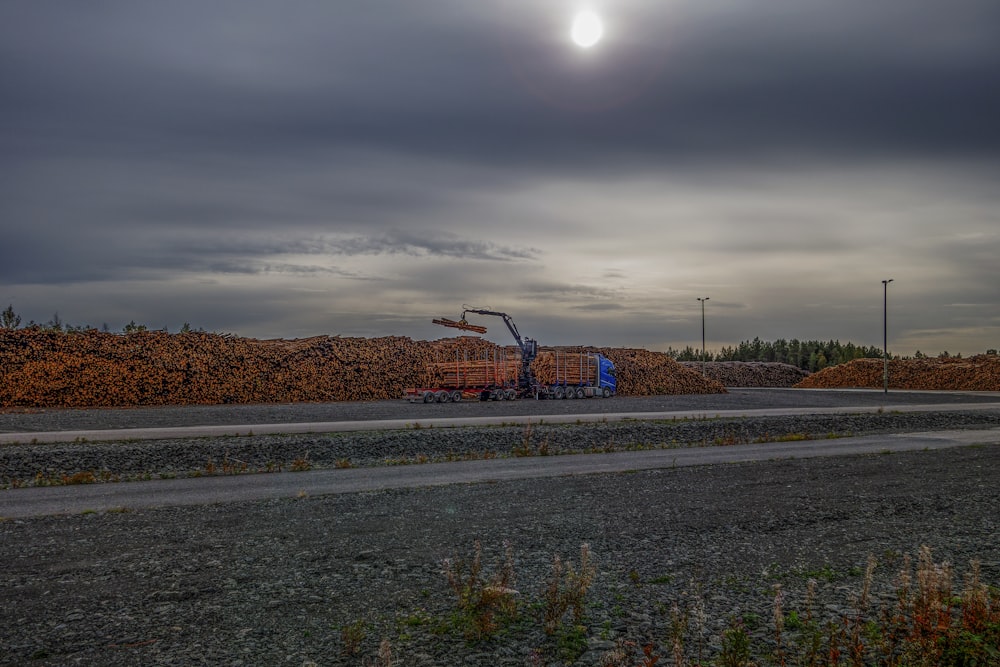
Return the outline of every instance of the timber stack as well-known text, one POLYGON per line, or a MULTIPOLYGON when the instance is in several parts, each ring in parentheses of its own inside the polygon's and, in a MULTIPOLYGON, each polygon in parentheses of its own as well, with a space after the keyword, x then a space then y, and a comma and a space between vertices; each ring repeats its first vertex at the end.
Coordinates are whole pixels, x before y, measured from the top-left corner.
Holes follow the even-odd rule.
MULTIPOLYGON (((517 348, 500 346, 473 336, 419 342, 406 337, 359 338, 326 336, 289 340, 263 340, 205 332, 168 333, 161 331, 140 331, 121 334, 89 330, 64 332, 35 328, 0 329, 0 408, 95 407, 120 407, 159 405, 385 400, 398 399, 405 387, 420 385, 430 365, 452 361, 462 354, 474 359, 506 358, 497 372, 508 373, 507 365, 519 360, 517 348)), ((564 352, 600 352, 613 361, 618 369, 618 394, 640 395, 726 392, 722 385, 681 366, 663 353, 621 348, 559 349, 564 352)))
MULTIPOLYGON (((893 359, 888 361, 888 385, 889 389, 914 390, 968 391, 1000 391, 1000 355, 988 354, 965 358, 951 357, 907 359, 893 359)), ((866 388, 881 389, 884 385, 884 361, 877 359, 857 359, 844 364, 825 368, 809 376, 795 386, 799 388, 866 388)))
POLYGON ((779 387, 791 387, 803 380, 809 373, 793 365, 775 362, 748 362, 726 361, 724 362, 680 362, 683 366, 701 374, 703 367, 706 376, 721 383, 727 387, 748 387, 752 388, 779 387))

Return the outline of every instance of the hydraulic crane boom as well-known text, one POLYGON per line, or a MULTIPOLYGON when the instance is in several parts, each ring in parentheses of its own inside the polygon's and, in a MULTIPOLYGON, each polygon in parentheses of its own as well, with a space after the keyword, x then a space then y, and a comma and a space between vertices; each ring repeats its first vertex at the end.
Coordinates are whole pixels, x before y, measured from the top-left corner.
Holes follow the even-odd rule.
POLYGON ((523 339, 511 317, 506 313, 490 310, 471 308, 467 306, 463 306, 461 322, 465 323, 467 313, 471 313, 501 317, 515 340, 522 353, 522 358, 528 363, 536 357, 537 353, 537 345, 533 339, 523 339))

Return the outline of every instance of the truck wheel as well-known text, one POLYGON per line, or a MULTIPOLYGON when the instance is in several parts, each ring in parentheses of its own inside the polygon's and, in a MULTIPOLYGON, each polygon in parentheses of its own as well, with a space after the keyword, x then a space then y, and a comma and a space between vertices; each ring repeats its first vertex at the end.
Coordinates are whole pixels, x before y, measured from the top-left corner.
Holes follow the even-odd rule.
POLYGON ((461 402, 463 398, 463 394, 459 389, 451 393, 451 398, 452 402, 461 402))
POLYGON ((609 387, 604 387, 602 391, 602 394, 603 398, 610 398, 611 396, 611 391, 609 387))
POLYGON ((423 403, 429 403, 434 402, 435 398, 433 392, 425 391, 423 394, 423 403))
POLYGON ((512 401, 516 399, 516 393, 514 390, 510 389, 511 390, 506 390, 505 395, 505 399, 509 401, 512 401))
POLYGON ((566 387, 566 398, 569 399, 575 399, 576 397, 576 389, 573 387, 566 387))
POLYGON ((556 386, 553 391, 553 397, 556 399, 561 399, 565 398, 565 392, 563 386, 556 386))
POLYGON ((437 393, 437 402, 442 403, 446 403, 450 402, 450 396, 449 392, 445 391, 441 391, 437 393))
POLYGON ((584 388, 580 387, 581 388, 577 388, 575 394, 577 399, 582 399, 586 397, 584 388))

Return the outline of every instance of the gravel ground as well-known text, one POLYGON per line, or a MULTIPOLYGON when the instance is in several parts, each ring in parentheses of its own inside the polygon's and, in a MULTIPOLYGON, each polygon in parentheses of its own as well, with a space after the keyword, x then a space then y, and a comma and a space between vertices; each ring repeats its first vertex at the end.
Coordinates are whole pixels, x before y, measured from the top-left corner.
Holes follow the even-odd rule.
MULTIPOLYGON (((922 544, 964 573, 970 560, 981 559, 984 581, 1000 583, 1000 447, 976 447, 930 452, 788 461, 400 490, 298 499, 0 521, 1 665, 350 665, 373 664, 380 639, 390 640, 395 665, 597 665, 618 639, 652 644, 668 656, 672 606, 705 609, 704 626, 691 622, 686 640, 689 659, 717 652, 722 631, 735 616, 744 619, 759 650, 767 652, 775 583, 786 591, 785 609, 802 608, 807 579, 818 580, 817 614, 831 619, 850 610, 869 554, 880 560, 875 589, 886 603, 903 555, 915 556, 922 544), (465 639, 453 594, 441 569, 445 558, 468 563, 479 540, 487 576, 500 570, 505 542, 511 546, 521 617, 492 640, 465 639), (582 631, 567 620, 556 635, 546 635, 538 618, 554 555, 578 564, 582 544, 588 543, 597 572, 587 597, 582 631)), ((348 458, 355 465, 377 465, 396 459, 490 451, 506 455, 517 446, 557 449, 735 443, 786 433, 869 433, 997 426, 1000 412, 937 412, 534 427, 528 440, 523 428, 431 429, 384 433, 209 439, 191 441, 3 447, 0 468, 8 477, 31 476, 33 470, 188 471, 212 460, 278 461, 304 455, 317 467, 348 458)))

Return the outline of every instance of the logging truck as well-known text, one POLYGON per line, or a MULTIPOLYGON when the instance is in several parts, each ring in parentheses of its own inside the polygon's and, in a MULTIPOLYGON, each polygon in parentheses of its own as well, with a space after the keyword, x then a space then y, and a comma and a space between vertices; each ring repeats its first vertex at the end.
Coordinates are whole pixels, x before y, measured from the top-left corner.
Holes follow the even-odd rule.
POLYGON ((465 400, 496 401, 526 398, 545 399, 570 399, 596 397, 609 398, 617 393, 617 380, 614 364, 601 354, 593 352, 539 351, 536 340, 522 337, 512 319, 507 313, 465 306, 460 320, 434 319, 435 324, 481 334, 486 333, 486 327, 468 323, 465 316, 469 313, 501 317, 517 343, 517 349, 510 353, 504 348, 498 348, 477 357, 471 357, 468 351, 455 351, 455 358, 429 363, 426 368, 427 386, 405 389, 403 398, 411 402, 455 402, 465 400))

